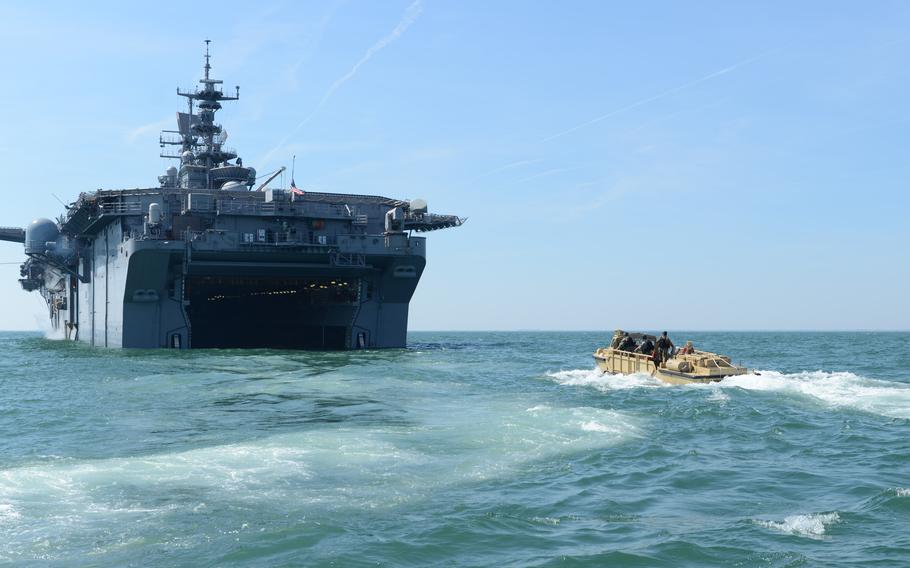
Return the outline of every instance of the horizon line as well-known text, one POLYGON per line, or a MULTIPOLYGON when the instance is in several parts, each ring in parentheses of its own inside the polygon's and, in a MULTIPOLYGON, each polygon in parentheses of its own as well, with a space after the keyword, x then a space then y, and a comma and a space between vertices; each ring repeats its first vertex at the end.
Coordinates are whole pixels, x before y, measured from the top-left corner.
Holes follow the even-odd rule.
MULTIPOLYGON (((787 329, 759 328, 750 329, 742 328, 717 328, 713 329, 707 328, 677 329, 665 328, 668 333, 805 333, 838 333, 861 332, 888 333, 910 333, 910 328, 846 328, 824 329, 800 328, 787 329)), ((425 333, 562 333, 613 333, 616 329, 568 329, 546 328, 515 328, 513 329, 409 329, 408 332, 425 333)), ((0 329, 0 333, 47 333, 47 330, 37 329, 0 329)), ((656 331, 657 328, 633 328, 637 330, 650 331, 656 331)))

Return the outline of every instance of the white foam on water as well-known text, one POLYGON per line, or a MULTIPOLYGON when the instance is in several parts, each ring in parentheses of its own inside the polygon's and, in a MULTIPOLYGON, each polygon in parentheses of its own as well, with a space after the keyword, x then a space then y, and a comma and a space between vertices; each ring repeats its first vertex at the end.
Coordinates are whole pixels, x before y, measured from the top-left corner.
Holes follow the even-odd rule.
POLYGON ((896 488, 895 491, 895 495, 898 497, 910 497, 910 488, 896 488))
POLYGON ((722 387, 736 387, 748 390, 763 391, 775 391, 811 397, 832 407, 856 409, 893 418, 910 418, 910 385, 861 377, 849 372, 828 372, 820 371, 785 374, 774 371, 760 371, 760 374, 744 375, 726 378, 718 384, 722 387))
POLYGON ((65 340, 65 332, 61 326, 54 330, 45 310, 44 315, 32 314, 35 320, 36 328, 43 333, 45 339, 52 340, 65 340))
POLYGON ((730 396, 726 393, 721 390, 717 389, 712 389, 713 392, 711 394, 707 399, 708 401, 715 402, 720 404, 724 404, 730 401, 730 396))
POLYGON ((839 522, 840 518, 837 512, 831 513, 818 513, 788 516, 782 522, 762 520, 756 520, 757 524, 769 529, 784 533, 791 534, 813 538, 819 538, 824 535, 828 526, 835 523, 839 522))
POLYGON ((583 454, 620 443, 640 434, 637 418, 626 413, 590 407, 552 407, 509 397, 483 398, 471 405, 457 399, 409 409, 410 425, 378 425, 370 428, 333 426, 271 436, 250 441, 153 455, 85 460, 54 460, 0 470, 0 526, 19 535, 6 552, 26 559, 42 553, 35 542, 81 542, 102 530, 112 537, 95 545, 98 551, 115 550, 146 533, 166 527, 173 516, 212 515, 227 508, 266 506, 285 515, 306 516, 308 512, 381 509, 422 500, 443 488, 514 476, 534 463, 549 463, 563 455, 583 454))
POLYGON ((594 369, 586 369, 570 370, 548 373, 547 376, 562 385, 591 387, 603 391, 620 390, 638 388, 658 388, 666 385, 657 379, 645 373, 639 373, 628 375, 604 373, 595 367, 594 369))
POLYGON ((596 421, 588 421, 581 424, 581 429, 586 431, 597 432, 610 432, 615 433, 616 431, 613 427, 602 424, 596 421))
POLYGON ((0 503, 0 524, 17 519, 21 516, 17 509, 12 505, 8 503, 0 503))

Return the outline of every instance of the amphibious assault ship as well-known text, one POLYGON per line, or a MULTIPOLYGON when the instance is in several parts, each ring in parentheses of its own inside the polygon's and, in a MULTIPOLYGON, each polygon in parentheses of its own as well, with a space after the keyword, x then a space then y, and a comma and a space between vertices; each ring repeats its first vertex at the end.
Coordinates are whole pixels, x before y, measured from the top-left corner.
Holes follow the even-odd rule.
POLYGON ((21 267, 21 286, 28 291, 38 291, 46 301, 51 325, 69 338, 97 346, 139 348, 240 348, 345 349, 405 347, 409 303, 426 264, 425 238, 411 234, 459 226, 465 220, 456 216, 429 214, 425 201, 350 194, 320 193, 298 190, 292 176, 288 189, 266 188, 284 168, 257 186, 256 169, 245 166, 236 151, 225 146, 226 132, 214 119, 223 102, 239 99, 239 87, 226 95, 219 80, 211 78, 210 52, 207 39, 203 77, 195 89, 176 91, 187 102, 188 112, 177 112, 177 129, 163 132, 160 138, 162 156, 180 162, 158 178, 159 186, 142 189, 100 190, 81 194, 56 221, 38 218, 25 228, 0 228, 0 240, 23 243, 27 259, 21 267))

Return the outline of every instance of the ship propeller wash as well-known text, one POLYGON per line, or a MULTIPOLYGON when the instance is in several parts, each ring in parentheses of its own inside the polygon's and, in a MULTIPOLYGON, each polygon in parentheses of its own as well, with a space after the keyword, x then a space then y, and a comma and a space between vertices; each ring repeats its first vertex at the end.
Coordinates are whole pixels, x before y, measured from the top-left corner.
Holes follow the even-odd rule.
POLYGON ((593 355, 599 369, 606 373, 626 375, 640 373, 649 374, 666 383, 677 384, 717 382, 728 376, 743 375, 753 373, 749 369, 732 364, 730 357, 710 352, 695 349, 689 344, 683 349, 679 349, 672 353, 666 361, 661 361, 649 350, 642 351, 641 346, 648 343, 653 347, 659 338, 641 333, 624 334, 621 330, 617 330, 610 346, 597 349, 593 355), (623 344, 623 337, 628 337, 628 343, 623 344), (622 348, 625 344, 630 347, 622 348))
POLYGON ((227 134, 214 118, 222 103, 239 99, 239 87, 226 95, 219 80, 212 78, 207 40, 204 73, 197 89, 176 91, 187 103, 187 112, 177 112, 177 129, 161 133, 160 146, 176 150, 160 154, 179 163, 158 178, 159 186, 143 189, 101 190, 81 194, 58 220, 37 219, 25 228, 0 228, 0 240, 23 243, 27 259, 21 267, 21 286, 28 291, 38 291, 46 301, 51 324, 70 338, 96 346, 144 348, 244 348, 345 349, 405 347, 409 304, 426 263, 425 238, 411 234, 460 226, 464 218, 428 213, 426 202, 365 195, 303 192, 292 183, 289 189, 264 189, 273 176, 256 188, 257 170, 246 166, 235 150, 225 146, 227 134))

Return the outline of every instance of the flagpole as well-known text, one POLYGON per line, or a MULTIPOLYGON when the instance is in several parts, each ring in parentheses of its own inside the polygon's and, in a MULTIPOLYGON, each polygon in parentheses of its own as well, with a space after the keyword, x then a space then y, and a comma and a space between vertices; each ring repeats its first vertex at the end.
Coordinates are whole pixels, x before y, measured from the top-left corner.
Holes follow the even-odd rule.
POLYGON ((295 178, 294 174, 295 172, 296 155, 293 155, 292 160, 292 183, 295 178))

